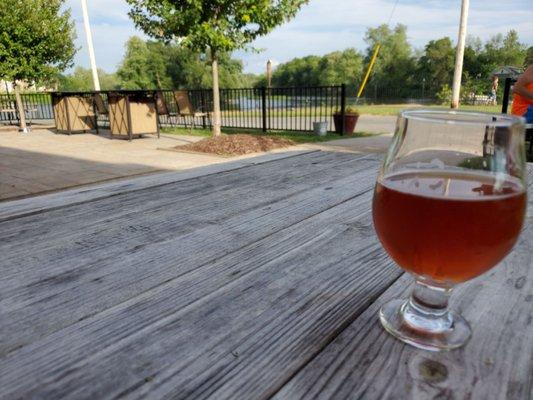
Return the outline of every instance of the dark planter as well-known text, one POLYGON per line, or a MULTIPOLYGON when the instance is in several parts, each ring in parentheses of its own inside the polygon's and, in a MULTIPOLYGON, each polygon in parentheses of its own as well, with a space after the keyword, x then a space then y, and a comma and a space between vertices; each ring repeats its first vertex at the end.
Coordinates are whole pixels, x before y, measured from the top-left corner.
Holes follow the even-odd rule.
MULTIPOLYGON (((353 133, 359 116, 358 114, 352 114, 346 113, 344 116, 344 121, 345 133, 349 134, 353 133)), ((336 133, 342 133, 342 113, 335 113, 333 116, 335 128, 336 133)))

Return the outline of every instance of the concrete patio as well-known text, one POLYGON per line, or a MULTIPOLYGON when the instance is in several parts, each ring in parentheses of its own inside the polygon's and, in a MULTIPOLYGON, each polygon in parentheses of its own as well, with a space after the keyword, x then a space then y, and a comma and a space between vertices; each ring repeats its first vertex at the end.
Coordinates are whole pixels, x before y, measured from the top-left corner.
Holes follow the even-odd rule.
MULTIPOLYGON (((230 158, 208 155, 169 151, 174 146, 200 140, 201 137, 164 134, 158 140, 154 135, 133 141, 111 140, 108 136, 91 134, 59 135, 50 130, 36 128, 28 134, 22 134, 13 129, 0 131, 0 200, 13 199, 88 184, 163 171, 182 170, 213 164, 227 162, 230 158)), ((295 151, 305 149, 326 149, 332 151, 371 152, 381 152, 385 150, 390 139, 390 134, 359 138, 343 139, 315 144, 300 145, 277 151, 295 151)), ((256 156, 257 154, 231 158, 231 160, 256 156)))

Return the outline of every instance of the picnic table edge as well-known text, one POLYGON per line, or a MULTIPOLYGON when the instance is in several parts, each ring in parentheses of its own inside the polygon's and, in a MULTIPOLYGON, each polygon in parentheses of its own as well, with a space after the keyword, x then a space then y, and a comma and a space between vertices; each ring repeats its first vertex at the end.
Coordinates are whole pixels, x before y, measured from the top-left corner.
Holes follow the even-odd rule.
POLYGON ((91 184, 47 194, 39 195, 22 199, 0 202, 0 222, 29 215, 35 214, 71 205, 79 204, 104 198, 119 194, 126 193, 201 177, 230 171, 246 167, 270 162, 287 158, 295 157, 320 151, 314 149, 310 150, 303 150, 269 153, 249 158, 244 158, 185 170, 164 172, 134 177, 126 177, 117 181, 91 184))

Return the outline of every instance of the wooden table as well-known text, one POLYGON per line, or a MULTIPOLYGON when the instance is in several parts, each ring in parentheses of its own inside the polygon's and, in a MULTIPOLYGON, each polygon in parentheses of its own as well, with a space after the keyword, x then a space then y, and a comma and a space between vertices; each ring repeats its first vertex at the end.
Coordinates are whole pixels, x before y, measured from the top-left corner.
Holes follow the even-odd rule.
POLYGON ((348 399, 527 399, 531 397, 533 366, 533 287, 531 215, 516 249, 502 264, 481 278, 458 287, 452 302, 473 325, 474 336, 466 348, 448 353, 430 353, 406 346, 383 331, 376 315, 383 301, 408 294, 412 280, 388 259, 374 235, 370 210, 372 191, 379 160, 375 155, 316 152, 269 155, 180 173, 167 173, 0 204, 0 286, 0 388, 2 398, 75 399, 127 398, 228 399, 348 399))

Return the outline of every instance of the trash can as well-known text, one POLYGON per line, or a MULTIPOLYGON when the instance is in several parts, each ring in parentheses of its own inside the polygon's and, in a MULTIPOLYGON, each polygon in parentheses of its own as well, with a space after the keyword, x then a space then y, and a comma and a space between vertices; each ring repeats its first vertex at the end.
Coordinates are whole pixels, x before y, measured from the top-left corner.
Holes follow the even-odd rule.
POLYGON ((327 134, 327 122, 323 121, 319 122, 313 122, 313 130, 316 135, 321 136, 326 136, 327 134))
POLYGON ((110 128, 112 137, 126 138, 130 140, 146 134, 159 134, 158 118, 155 100, 155 93, 152 91, 117 91, 108 93, 110 128))
POLYGON ((97 129, 97 123, 93 105, 93 98, 91 93, 81 92, 76 93, 72 92, 55 92, 51 94, 55 123, 57 132, 70 134, 75 133, 83 133, 92 131, 97 129))

